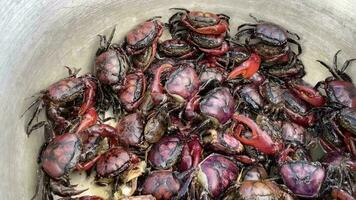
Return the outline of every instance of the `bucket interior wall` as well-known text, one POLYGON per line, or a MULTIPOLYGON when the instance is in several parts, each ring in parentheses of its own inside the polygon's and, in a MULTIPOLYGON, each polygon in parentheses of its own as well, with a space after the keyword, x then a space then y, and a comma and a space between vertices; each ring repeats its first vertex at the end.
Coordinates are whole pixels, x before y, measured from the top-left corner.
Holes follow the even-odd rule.
MULTIPOLYGON (((314 60, 319 59, 332 64, 332 57, 339 48, 343 50, 339 60, 341 62, 346 59, 356 56, 356 0, 326 0, 321 3, 319 0, 289 0, 285 1, 275 0, 203 0, 182 1, 148 0, 142 1, 134 0, 28 0, 0 0, 0 93, 0 122, 1 126, 0 141, 0 175, 2 179, 0 183, 0 193, 3 199, 30 199, 34 192, 36 181, 36 160, 43 138, 43 129, 35 132, 29 139, 24 132, 24 126, 29 116, 20 117, 32 100, 31 96, 55 81, 66 76, 67 72, 63 65, 82 69, 81 73, 87 72, 92 69, 94 55, 99 43, 97 34, 109 34, 114 25, 118 25, 114 40, 116 43, 124 38, 125 33, 139 23, 147 19, 158 15, 163 17, 163 21, 167 21, 167 17, 174 13, 168 8, 177 7, 183 7, 192 10, 203 10, 226 14, 231 16, 231 32, 235 34, 237 25, 248 22, 255 22, 249 17, 250 13, 260 19, 280 24, 292 32, 298 33, 302 39, 303 54, 302 59, 305 65, 307 73, 305 79, 313 84, 329 75, 328 71, 322 67, 314 60)), ((347 72, 351 77, 356 78, 356 67, 350 67, 347 72)))

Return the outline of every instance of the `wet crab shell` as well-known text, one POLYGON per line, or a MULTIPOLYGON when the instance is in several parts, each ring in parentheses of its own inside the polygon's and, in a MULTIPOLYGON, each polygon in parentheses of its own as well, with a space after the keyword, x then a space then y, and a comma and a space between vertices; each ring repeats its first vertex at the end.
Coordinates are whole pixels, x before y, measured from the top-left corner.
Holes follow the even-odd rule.
POLYGON ((351 82, 336 80, 327 81, 325 82, 327 83, 326 88, 327 95, 330 101, 333 102, 339 103, 343 105, 348 107, 355 108, 356 106, 356 87, 351 82))
POLYGON ((280 169, 280 173, 284 182, 289 189, 296 195, 301 197, 314 198, 318 196, 321 187, 325 177, 325 170, 320 163, 312 163, 305 161, 294 161, 283 164, 280 169))
POLYGON ((110 49, 105 52, 99 55, 95 60, 94 68, 96 76, 100 82, 101 83, 105 85, 114 85, 120 83, 125 76, 130 66, 129 65, 128 59, 124 53, 123 51, 119 51, 112 49, 110 49))
POLYGON ((156 168, 157 169, 167 169, 171 167, 177 162, 179 157, 180 157, 182 150, 182 144, 179 137, 174 136, 168 136, 161 138, 158 142, 154 144, 148 153, 148 160, 152 167, 156 168))
POLYGON ((243 100, 248 106, 257 111, 263 108, 265 104, 264 100, 260 94, 258 90, 258 87, 254 84, 247 84, 243 86, 242 87, 239 91, 241 96, 243 100))
POLYGON ((77 77, 70 77, 61 80, 51 85, 47 88, 46 95, 45 97, 48 98, 51 102, 58 103, 63 103, 67 102, 72 101, 78 97, 82 94, 85 88, 85 85, 83 81, 80 77, 76 78, 77 77))
POLYGON ((235 107, 235 101, 228 88, 222 87, 218 87, 211 91, 201 100, 200 105, 200 111, 205 115, 214 119, 218 122, 222 124, 226 123, 231 117, 234 111, 235 107))
POLYGON ((116 128, 120 142, 126 145, 138 146, 138 145, 142 143, 143 139, 144 121, 143 117, 138 113, 133 113, 127 115, 120 119, 118 123, 116 128))
POLYGON ((156 20, 149 20, 143 23, 142 23, 135 27, 132 31, 127 34, 126 39, 127 46, 129 49, 138 50, 143 49, 151 45, 157 37, 158 39, 162 33, 163 27, 160 21, 156 20))
POLYGON ((224 71, 224 69, 216 67, 207 67, 205 70, 200 73, 199 78, 202 83, 213 80, 216 80, 220 82, 224 80, 225 76, 224 71))
POLYGON ((252 167, 244 174, 243 180, 246 181, 256 181, 263 180, 268 178, 268 174, 266 170, 263 166, 259 164, 252 167))
POLYGON ((355 136, 356 136, 356 108, 343 108, 339 113, 337 117, 340 124, 343 128, 349 131, 355 136))
POLYGON ((273 45, 279 46, 284 45, 287 43, 288 35, 286 30, 282 27, 276 24, 268 22, 258 23, 257 25, 254 32, 256 37, 260 38, 265 42, 269 43, 273 45))
POLYGON ((205 189, 208 192, 214 197, 220 196, 236 179, 239 172, 239 169, 235 163, 223 156, 219 154, 211 154, 202 161, 199 165, 198 177, 198 181, 205 189))
POLYGON ((287 90, 277 83, 273 81, 265 81, 259 88, 260 94, 270 103, 274 104, 275 105, 281 103, 283 103, 283 93, 287 90))
MULTIPOLYGON (((282 190, 281 189, 276 183, 268 180, 261 180, 259 181, 246 181, 242 182, 242 183, 238 190, 238 194, 240 198, 244 200, 261 199, 282 200, 293 200, 294 198, 290 195, 282 190)), ((232 198, 227 198, 223 200, 228 200, 232 198)))
POLYGON ((288 122, 284 121, 282 127, 282 133, 284 141, 299 144, 304 144, 306 140, 305 131, 304 127, 292 122, 288 122))
POLYGON ((259 86, 265 82, 266 78, 264 75, 259 72, 256 72, 252 77, 251 76, 249 80, 253 83, 251 84, 253 84, 257 86, 259 86))
POLYGON ((165 117, 166 115, 166 113, 159 113, 156 115, 154 115, 149 118, 145 125, 144 130, 144 137, 146 142, 150 143, 154 143, 158 142, 165 133, 167 129, 167 121, 165 117))
POLYGON ((111 178, 117 176, 128 168, 130 164, 131 158, 130 154, 124 149, 121 147, 116 147, 112 148, 100 157, 98 161, 96 166, 97 176, 101 177, 102 178, 111 178))
POLYGON ((121 102, 124 106, 127 111, 131 111, 137 108, 141 103, 143 99, 145 91, 146 91, 146 79, 144 75, 141 71, 138 71, 138 72, 130 74, 125 77, 125 80, 121 89, 118 95, 121 102))
POLYGON ((172 96, 177 100, 180 102, 183 102, 190 99, 195 94, 196 94, 199 88, 200 84, 199 78, 196 72, 192 67, 188 66, 181 66, 176 70, 169 76, 168 80, 165 84, 165 90, 172 96))
POLYGON ((145 180, 142 186, 142 194, 151 194, 158 200, 170 200, 173 196, 177 194, 181 186, 179 180, 175 177, 171 171, 161 170, 157 171, 154 171, 149 174, 145 180))
POLYGON ((81 142, 79 137, 76 134, 66 133, 56 137, 50 142, 48 144, 41 154, 41 167, 50 177, 55 178, 59 178, 73 170, 79 161, 81 150, 81 142))

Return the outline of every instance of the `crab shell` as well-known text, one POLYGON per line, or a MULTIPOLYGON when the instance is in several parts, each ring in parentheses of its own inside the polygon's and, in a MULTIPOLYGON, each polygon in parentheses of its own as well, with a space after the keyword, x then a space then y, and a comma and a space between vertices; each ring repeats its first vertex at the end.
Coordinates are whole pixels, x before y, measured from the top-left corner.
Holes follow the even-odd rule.
POLYGON ((356 136, 356 108, 343 108, 339 113, 337 117, 339 122, 342 127, 350 132, 355 136, 356 136))
POLYGON ((126 115, 122 118, 121 118, 116 127, 118 135, 120 142, 126 145, 138 146, 138 145, 142 143, 143 137, 144 122, 142 116, 138 113, 134 113, 126 115))
POLYGON ((310 198, 314 198, 318 196, 321 187, 325 177, 325 169, 318 163, 313 163, 305 161, 294 161, 283 164, 280 169, 280 173, 284 182, 289 189, 296 195, 302 197, 310 198))
POLYGON ((142 23, 135 27, 132 31, 128 33, 126 37, 127 49, 130 54, 137 54, 143 52, 146 48, 154 43, 161 35, 163 31, 163 26, 161 22, 157 20, 149 20, 143 23, 142 23))
POLYGON ((351 108, 355 108, 356 106, 356 87, 351 82, 336 80, 327 80, 326 83, 326 89, 327 95, 330 101, 339 103, 343 105, 351 108))
POLYGON ((175 136, 167 136, 162 138, 161 138, 158 142, 154 144, 148 153, 148 161, 150 162, 151 166, 157 169, 167 169, 173 166, 177 161, 181 154, 182 150, 182 145, 179 138, 175 136))
POLYGON ((118 175, 127 169, 130 165, 131 160, 131 156, 128 151, 127 151, 121 147, 114 147, 109 150, 101 156, 97 162, 96 168, 98 177, 106 178, 110 178, 114 177, 118 175))
POLYGON ((133 73, 126 76, 122 87, 120 91, 119 92, 118 96, 121 102, 124 106, 127 111, 132 111, 138 107, 141 103, 143 99, 145 91, 146 91, 146 79, 144 75, 141 71, 140 71, 133 73))
POLYGON ((214 197, 218 197, 235 181, 239 172, 239 169, 235 163, 223 156, 219 154, 214 153, 205 158, 199 165, 198 177, 198 181, 205 189, 208 192, 214 197))
POLYGON ((142 194, 150 194, 154 196, 157 200, 169 200, 176 194, 177 194, 181 186, 179 180, 175 177, 171 171, 161 170, 157 170, 159 171, 154 171, 149 174, 145 180, 142 186, 143 190, 142 189, 142 194))
POLYGON ((126 55, 124 55, 124 52, 121 52, 114 49, 109 49, 101 54, 95 59, 95 63, 94 67, 96 75, 96 76, 100 82, 101 83, 107 85, 114 85, 120 83, 125 76, 127 71, 128 71, 129 65, 126 55))
POLYGON ((228 88, 222 87, 218 87, 211 91, 204 97, 200 103, 200 111, 205 115, 214 119, 218 122, 222 124, 226 123, 231 117, 234 111, 235 107, 235 101, 228 88))
POLYGON ((165 84, 165 90, 178 101, 181 102, 188 100, 195 95, 198 91, 200 84, 199 78, 195 70, 190 66, 181 66, 170 75, 167 82, 165 84))
POLYGON ((67 102, 71 101, 75 99, 79 96, 82 95, 85 88, 85 85, 83 79, 78 77, 78 78, 74 77, 70 77, 61 80, 51 85, 47 88, 46 96, 51 102, 58 103, 58 104, 67 102))
POLYGON ((254 33, 256 37, 261 38, 263 41, 273 45, 278 46, 284 45, 287 43, 288 35, 286 30, 282 27, 276 24, 268 22, 264 22, 257 24, 257 25, 254 33))
POLYGON ((51 141, 48 144, 41 154, 41 166, 44 171, 52 178, 59 178, 73 170, 79 161, 81 150, 82 145, 79 137, 76 134, 66 133, 61 135, 57 136, 51 141))

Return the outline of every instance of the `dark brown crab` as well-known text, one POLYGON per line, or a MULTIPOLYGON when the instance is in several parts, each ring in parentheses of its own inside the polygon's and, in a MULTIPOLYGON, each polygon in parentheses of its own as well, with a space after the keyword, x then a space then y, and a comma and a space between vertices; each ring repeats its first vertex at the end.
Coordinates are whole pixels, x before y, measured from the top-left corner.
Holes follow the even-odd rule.
POLYGON ((301 54, 302 50, 300 44, 293 39, 288 36, 291 35, 295 35, 299 40, 299 36, 295 34, 290 32, 279 25, 273 23, 260 20, 251 15, 250 16, 258 23, 254 24, 247 23, 240 25, 238 28, 238 32, 235 37, 238 39, 243 35, 247 35, 246 43, 252 47, 256 53, 260 55, 265 65, 281 64, 285 64, 289 62, 290 58, 290 44, 296 44, 298 48, 297 56, 301 54), (251 45, 251 39, 258 39, 255 43, 251 45), (243 28, 249 26, 250 28, 243 29, 243 28))
POLYGON ((44 90, 40 92, 40 96, 32 103, 26 111, 36 105, 36 108, 27 124, 26 129, 27 136, 31 134, 31 132, 41 127, 47 123, 50 123, 57 134, 63 133, 73 126, 79 117, 83 116, 88 110, 94 106, 94 100, 96 93, 96 79, 92 76, 88 74, 83 76, 77 77, 78 70, 72 71, 72 69, 68 68, 70 76, 54 83, 44 90), (33 120, 39 115, 43 108, 45 108, 48 120, 48 122, 43 121, 33 124, 33 120))

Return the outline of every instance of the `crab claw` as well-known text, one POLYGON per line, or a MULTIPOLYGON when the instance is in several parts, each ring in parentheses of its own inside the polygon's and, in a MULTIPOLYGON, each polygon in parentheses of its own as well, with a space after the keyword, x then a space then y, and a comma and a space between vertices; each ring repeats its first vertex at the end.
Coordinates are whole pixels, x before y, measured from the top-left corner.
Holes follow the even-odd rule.
POLYGON ((240 162, 244 164, 246 164, 250 165, 255 163, 258 161, 254 158, 252 158, 246 155, 234 155, 233 158, 240 162))
POLYGON ((85 163, 78 163, 76 166, 76 170, 79 171, 86 171, 90 170, 101 156, 102 155, 97 155, 95 158, 85 163))
POLYGON ((194 96, 189 100, 185 109, 185 115, 188 119, 192 119, 198 114, 196 113, 199 108, 199 103, 201 99, 199 95, 196 95, 194 96))
POLYGON ((151 89, 151 96, 153 101, 156 105, 161 103, 166 98, 167 98, 163 91, 163 86, 160 79, 162 73, 166 70, 173 68, 174 67, 170 64, 163 64, 157 69, 155 74, 151 89))
POLYGON ((96 87, 97 89, 96 83, 92 80, 90 80, 90 76, 89 78, 85 78, 84 82, 85 86, 84 96, 83 103, 80 108, 79 113, 79 115, 84 115, 87 111, 89 109, 94 106, 95 101, 96 87))
POLYGON ((97 124, 95 125, 94 125, 80 133, 80 134, 89 136, 92 135, 99 135, 104 138, 108 138, 111 146, 119 144, 118 143, 118 135, 117 130, 113 127, 109 125, 105 124, 97 124))
POLYGON ((259 69, 261 64, 261 59, 259 55, 255 53, 252 53, 248 59, 242 63, 232 71, 229 74, 227 79, 234 79, 238 77, 240 75, 244 78, 249 78, 253 76, 259 69))
POLYGON ((312 87, 306 85, 298 84, 295 82, 294 82, 289 83, 289 84, 294 93, 298 95, 298 97, 302 99, 312 105, 316 107, 319 107, 324 105, 325 103, 326 102, 324 97, 316 90, 312 87))
POLYGON ((193 168, 197 167, 201 159, 202 152, 203 150, 199 140, 197 137, 194 137, 194 138, 183 146, 182 153, 182 158, 180 163, 179 170, 183 172, 193 168))
POLYGON ((97 121, 98 117, 98 115, 94 107, 92 107, 88 109, 82 118, 82 119, 79 124, 77 128, 76 133, 78 133, 88 128, 89 127, 93 126, 97 121))
POLYGON ((234 121, 242 123, 238 125, 237 126, 234 130, 234 134, 237 139, 243 144, 252 146, 258 150, 268 155, 274 155, 283 149, 283 143, 279 143, 272 140, 271 136, 260 128, 253 120, 246 116, 242 115, 234 114, 232 118, 233 118, 234 121), (251 129, 251 132, 252 136, 248 138, 247 137, 242 135, 243 125, 241 125, 243 124, 249 127, 247 128, 251 129))
POLYGON ((51 180, 50 182, 50 186, 53 193, 56 195, 63 197, 68 197, 78 195, 88 190, 88 189, 77 190, 74 188, 78 185, 67 185, 67 186, 62 184, 61 181, 57 181, 51 180))

